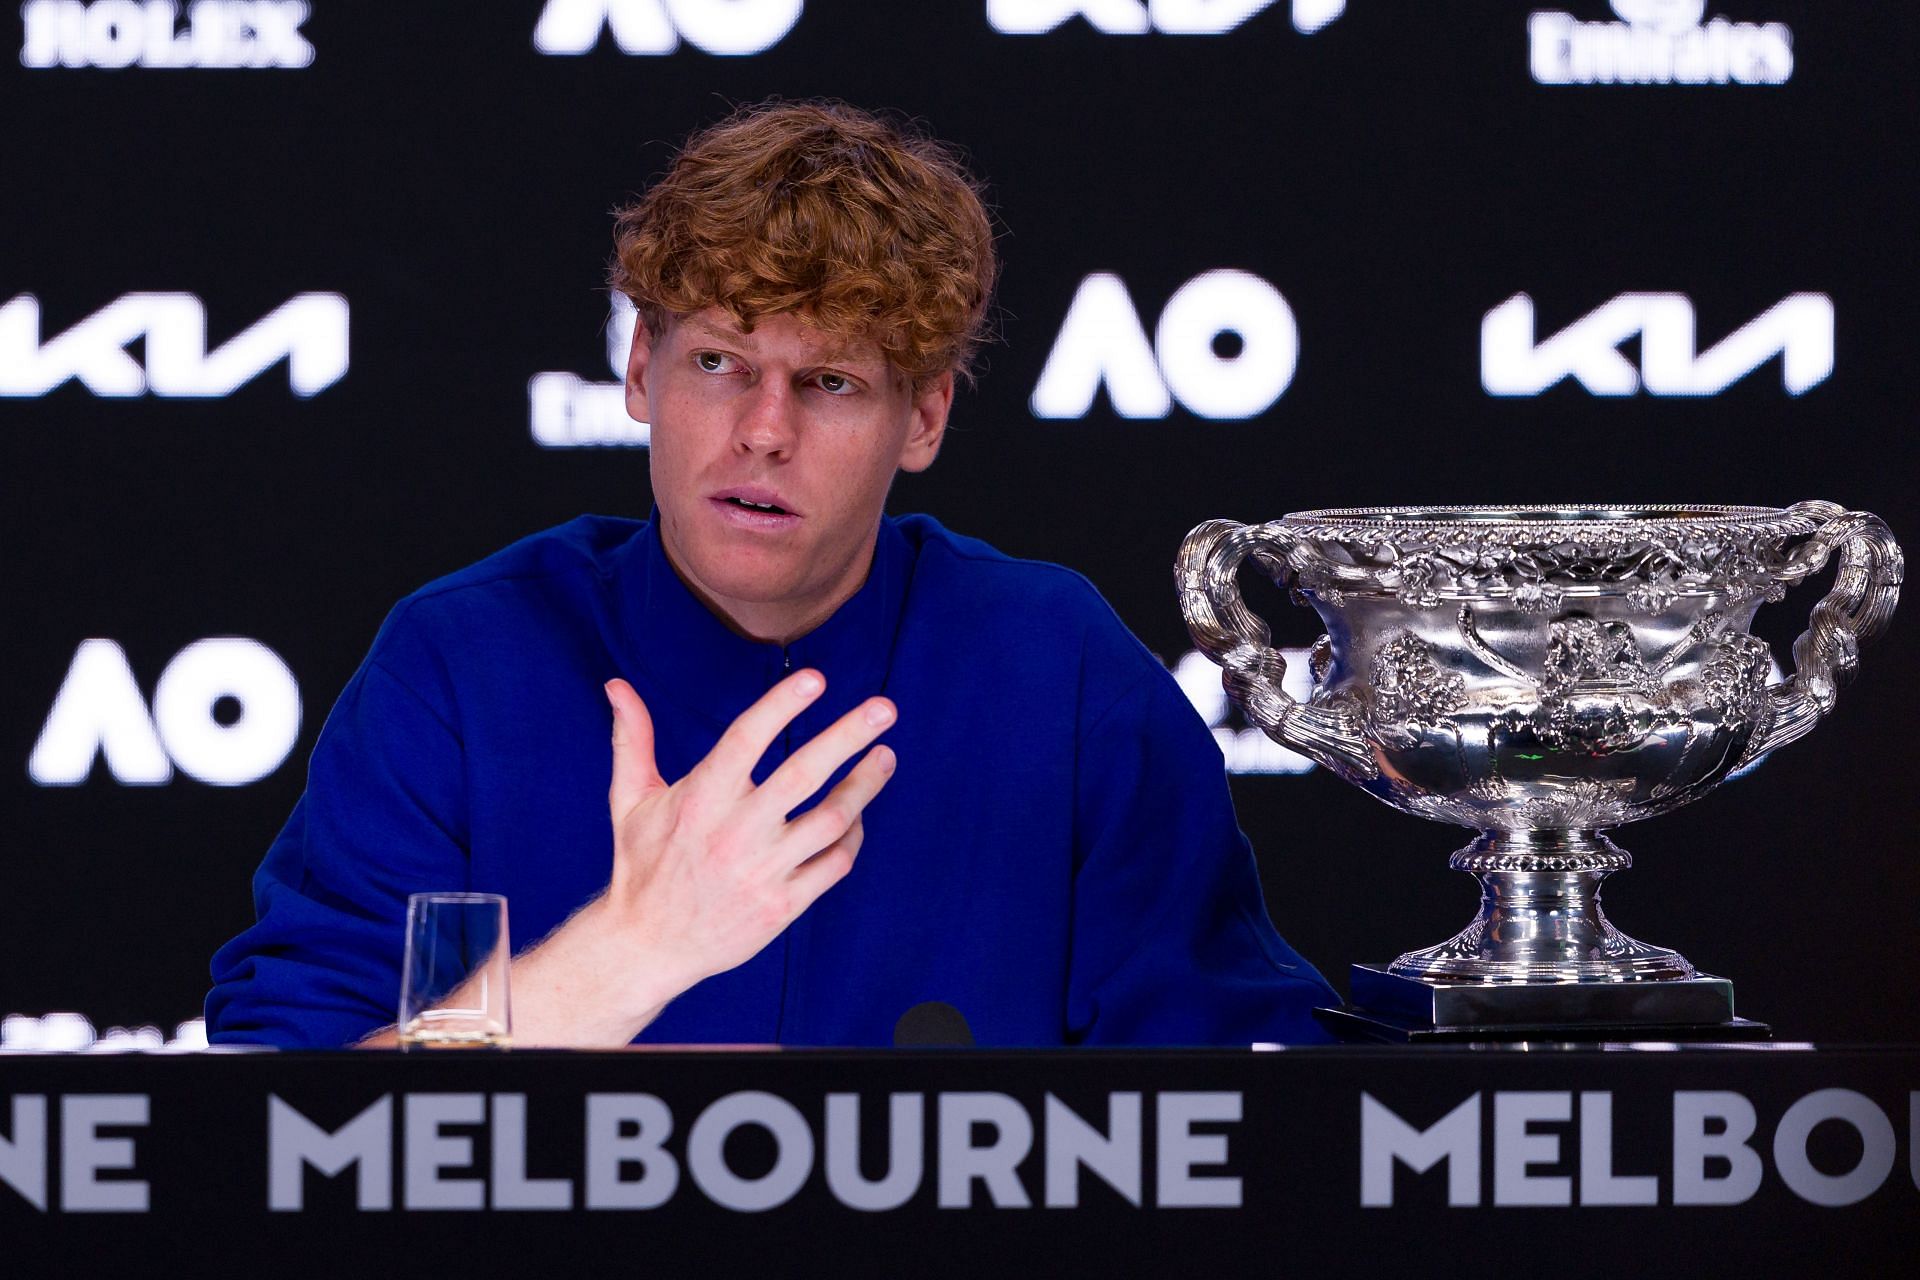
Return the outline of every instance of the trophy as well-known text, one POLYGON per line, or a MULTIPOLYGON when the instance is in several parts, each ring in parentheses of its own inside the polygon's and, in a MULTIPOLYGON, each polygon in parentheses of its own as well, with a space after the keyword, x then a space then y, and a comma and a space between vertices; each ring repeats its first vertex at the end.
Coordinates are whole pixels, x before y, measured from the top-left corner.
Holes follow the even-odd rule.
POLYGON ((1807 733, 1834 705, 1837 688, 1856 671, 1859 644, 1883 630, 1897 601, 1903 554, 1879 517, 1812 500, 1786 509, 1739 506, 1391 507, 1306 511, 1259 525, 1209 520, 1186 537, 1175 568, 1182 609, 1196 644, 1224 669, 1224 685, 1253 725, 1395 808, 1478 832, 1449 864, 1479 879, 1479 914, 1452 939, 1381 965, 1354 965, 1349 1007, 1319 1012, 1341 1032, 1383 1040, 1614 1039, 1643 1032, 1665 1039, 1763 1038, 1765 1026, 1734 1016, 1731 982, 1698 972, 1680 953, 1621 934, 1600 910, 1600 882, 1632 860, 1604 831, 1687 804, 1745 765, 1807 733), (1236 575, 1247 558, 1319 614, 1326 630, 1310 651, 1311 696, 1296 702, 1280 686, 1286 663, 1240 595, 1236 575), (1757 610, 1833 560, 1836 579, 1793 648, 1794 674, 1774 684, 1768 645, 1748 632, 1757 610))

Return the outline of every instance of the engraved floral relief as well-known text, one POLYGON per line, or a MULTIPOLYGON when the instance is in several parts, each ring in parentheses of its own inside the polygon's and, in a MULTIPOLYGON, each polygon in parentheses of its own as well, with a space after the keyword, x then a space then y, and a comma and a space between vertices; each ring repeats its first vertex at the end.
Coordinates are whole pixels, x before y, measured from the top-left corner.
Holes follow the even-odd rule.
POLYGON ((1701 705, 1714 708, 1728 721, 1758 719, 1767 703, 1766 688, 1771 672, 1771 654, 1765 642, 1745 632, 1727 632, 1714 639, 1714 655, 1701 669, 1698 679, 1701 705))
POLYGON ((1390 637, 1376 652, 1371 669, 1371 722, 1376 732, 1404 739, 1416 730, 1449 727, 1451 714, 1467 704, 1464 681, 1459 674, 1444 670, 1435 662, 1433 646, 1404 630, 1390 637))

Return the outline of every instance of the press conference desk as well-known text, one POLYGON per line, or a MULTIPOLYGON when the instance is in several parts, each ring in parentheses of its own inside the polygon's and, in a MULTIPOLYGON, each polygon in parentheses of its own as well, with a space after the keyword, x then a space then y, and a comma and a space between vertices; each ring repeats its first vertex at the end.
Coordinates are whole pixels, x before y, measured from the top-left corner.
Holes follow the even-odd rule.
POLYGON ((1181 1275, 1215 1272, 1315 1275, 1899 1274, 1920 1257, 1920 1047, 1340 1048, 1267 1051, 673 1051, 0 1056, 0 1243, 10 1275, 135 1274, 199 1257, 198 1271, 287 1275, 494 1274, 795 1275, 1181 1275))

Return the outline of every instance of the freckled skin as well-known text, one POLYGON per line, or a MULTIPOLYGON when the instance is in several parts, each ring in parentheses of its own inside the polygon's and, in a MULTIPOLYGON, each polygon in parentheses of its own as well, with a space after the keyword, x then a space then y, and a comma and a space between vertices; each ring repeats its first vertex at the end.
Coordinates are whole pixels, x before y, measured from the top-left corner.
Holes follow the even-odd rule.
POLYGON ((846 342, 810 327, 791 313, 760 318, 751 334, 741 332, 724 312, 711 308, 689 316, 668 318, 658 335, 637 323, 627 371, 626 398, 629 415, 651 424, 651 480, 666 554, 689 588, 737 630, 756 639, 786 642, 822 623, 864 583, 889 485, 897 470, 918 471, 933 463, 953 396, 950 373, 918 392, 872 342, 846 342), (743 485, 772 491, 795 519, 755 519, 713 497, 743 485))

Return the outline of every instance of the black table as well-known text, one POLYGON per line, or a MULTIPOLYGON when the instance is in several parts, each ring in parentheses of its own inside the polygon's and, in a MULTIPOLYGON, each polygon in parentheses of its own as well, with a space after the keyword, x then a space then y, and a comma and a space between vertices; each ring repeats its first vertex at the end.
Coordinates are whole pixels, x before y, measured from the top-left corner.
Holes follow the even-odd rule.
POLYGON ((1257 1051, 674 1051, 0 1056, 0 1240, 9 1275, 133 1274, 186 1260, 201 1273, 620 1275, 1186 1275, 1228 1270, 1269 1275, 1903 1274, 1920 1257, 1920 1047, 1534 1046, 1257 1051))

